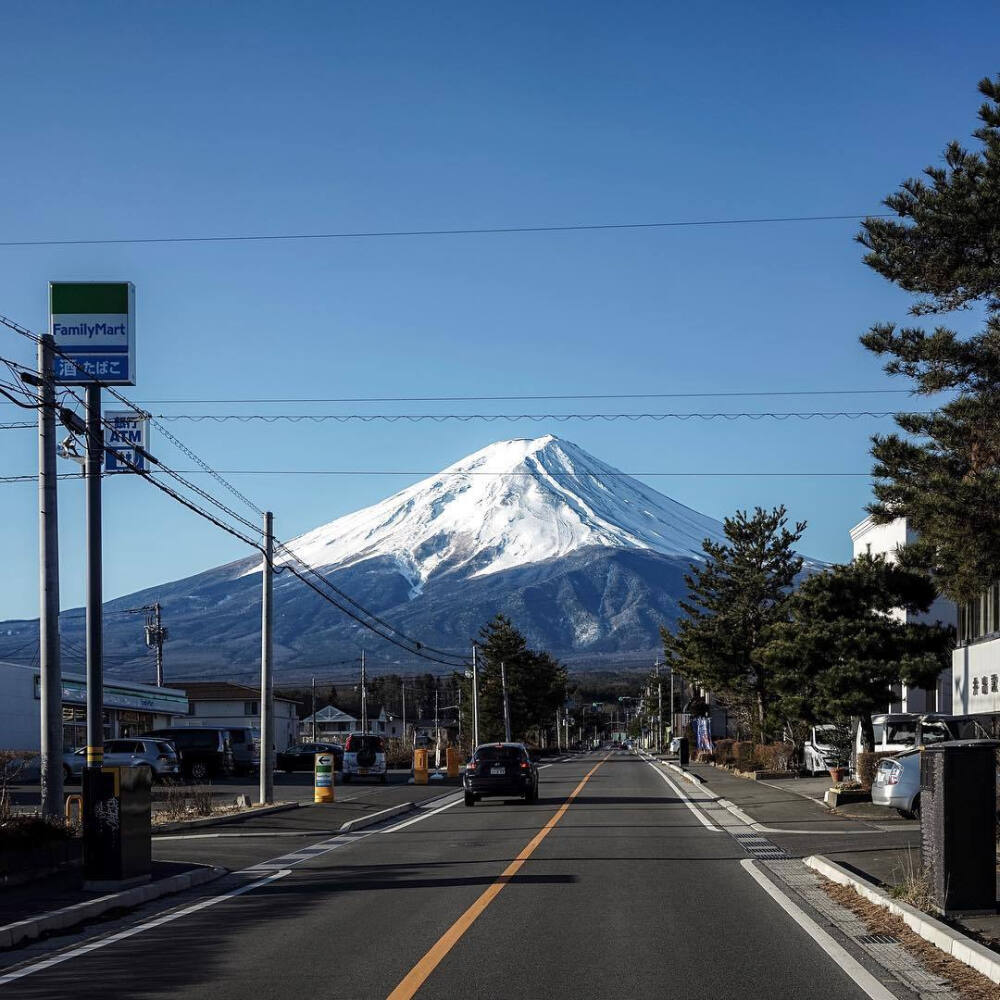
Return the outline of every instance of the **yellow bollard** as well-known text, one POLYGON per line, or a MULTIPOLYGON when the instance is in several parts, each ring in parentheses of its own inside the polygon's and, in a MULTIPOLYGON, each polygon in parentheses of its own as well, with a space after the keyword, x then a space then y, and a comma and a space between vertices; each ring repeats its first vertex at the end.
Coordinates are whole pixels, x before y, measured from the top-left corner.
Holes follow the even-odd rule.
POLYGON ((73 818, 74 806, 76 813, 76 822, 82 822, 83 796, 80 794, 71 794, 66 797, 65 806, 65 819, 67 823, 73 823, 73 818))
POLYGON ((334 757, 332 753, 316 753, 315 757, 314 772, 314 803, 332 803, 335 797, 334 790, 334 757))
POLYGON ((458 778, 459 774, 459 753, 457 749, 449 746, 446 751, 446 756, 447 778, 458 778))
POLYGON ((414 750, 414 783, 418 785, 424 785, 428 784, 428 751, 422 748, 414 750))

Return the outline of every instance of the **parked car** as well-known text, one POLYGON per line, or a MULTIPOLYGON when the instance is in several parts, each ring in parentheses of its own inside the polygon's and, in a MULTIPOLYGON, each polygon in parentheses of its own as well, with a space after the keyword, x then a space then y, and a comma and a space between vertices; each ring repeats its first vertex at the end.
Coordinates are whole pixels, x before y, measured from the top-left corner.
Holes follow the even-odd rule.
MULTIPOLYGON (((951 717, 933 713, 920 714, 914 713, 883 713, 872 716, 874 735, 874 751, 882 753, 899 753, 920 746, 953 738, 949 725, 951 717)), ((862 752, 860 725, 856 735, 856 752, 862 752)))
POLYGON ((180 726, 154 730, 144 735, 166 740, 173 744, 180 759, 181 773, 187 778, 199 781, 212 777, 233 775, 235 767, 228 728, 180 726))
POLYGON ((67 782, 80 779, 86 762, 86 754, 85 747, 67 750, 63 754, 63 765, 64 781, 67 782))
POLYGON ((230 740, 233 755, 235 774, 249 774, 259 773, 261 744, 259 730, 254 728, 237 727, 229 728, 230 740))
MULTIPOLYGON (((179 759, 174 746, 167 741, 143 737, 131 738, 122 738, 105 741, 104 746, 103 764, 109 766, 132 766, 149 767, 154 781, 178 776, 180 769, 179 759)), ((80 748, 63 754, 64 781, 79 780, 86 762, 86 748, 80 748)))
POLYGON ((522 797, 526 803, 534 802, 538 795, 538 770, 524 745, 520 743, 496 743, 480 745, 467 765, 463 780, 465 805, 471 807, 480 799, 486 797, 522 797))
POLYGON ((276 754, 276 769, 287 772, 304 771, 313 772, 315 764, 315 754, 320 753, 328 753, 333 755, 335 771, 343 771, 344 748, 340 745, 334 743, 317 742, 295 744, 276 754))
POLYGON ((803 746, 803 766, 808 773, 813 775, 825 773, 837 763, 837 750, 827 742, 828 736, 836 727, 830 724, 811 726, 809 734, 803 746))
POLYGON ((384 743, 381 737, 372 734, 358 733, 351 733, 347 738, 344 748, 342 763, 343 783, 348 783, 355 777, 376 777, 383 783, 387 782, 387 763, 384 743))
POLYGON ((872 803, 897 809, 905 818, 918 818, 920 811, 920 763, 921 753, 919 749, 913 749, 879 761, 876 770, 871 792, 872 803))

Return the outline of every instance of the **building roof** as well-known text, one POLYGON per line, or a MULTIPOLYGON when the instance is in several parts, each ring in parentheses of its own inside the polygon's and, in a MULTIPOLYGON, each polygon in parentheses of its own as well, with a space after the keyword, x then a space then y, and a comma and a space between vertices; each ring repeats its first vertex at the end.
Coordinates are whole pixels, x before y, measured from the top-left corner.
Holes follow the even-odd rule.
MULTIPOLYGON (((260 688, 228 682, 194 682, 180 681, 174 683, 175 687, 186 692, 189 701, 215 701, 256 700, 260 698, 260 688)), ((279 696, 275 696, 274 700, 298 704, 294 699, 283 698, 279 696)))
MULTIPOLYGON (((356 718, 333 706, 327 706, 315 712, 315 722, 320 723, 349 722, 353 723, 358 721, 356 718)), ((313 720, 313 715, 309 715, 299 721, 303 723, 311 723, 313 720)))

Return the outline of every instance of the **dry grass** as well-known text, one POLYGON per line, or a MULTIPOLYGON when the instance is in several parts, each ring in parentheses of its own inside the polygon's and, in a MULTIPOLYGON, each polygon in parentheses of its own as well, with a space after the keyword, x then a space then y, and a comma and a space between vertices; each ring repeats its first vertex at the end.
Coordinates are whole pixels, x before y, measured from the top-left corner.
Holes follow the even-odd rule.
POLYGON ((903 860, 894 869, 893 874, 895 881, 889 891, 892 897, 930 914, 935 914, 934 903, 929 876, 915 859, 911 851, 907 850, 903 860))
POLYGON ((905 949, 919 959, 928 971, 948 981, 952 988, 966 1000, 1000 1000, 1000 986, 963 963, 951 957, 915 933, 898 917, 879 906, 861 897, 853 888, 836 884, 826 880, 821 880, 823 888, 832 899, 854 913, 863 921, 870 932, 890 934, 897 938, 905 949))

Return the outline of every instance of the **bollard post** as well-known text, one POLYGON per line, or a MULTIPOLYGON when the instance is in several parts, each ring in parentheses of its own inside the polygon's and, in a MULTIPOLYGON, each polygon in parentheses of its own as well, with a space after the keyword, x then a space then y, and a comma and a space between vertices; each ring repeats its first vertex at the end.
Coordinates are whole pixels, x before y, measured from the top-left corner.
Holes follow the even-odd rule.
POLYGON ((446 750, 446 756, 447 778, 459 778, 459 758, 458 749, 449 746, 446 750))
POLYGON ((332 803, 335 799, 334 784, 334 758, 332 753, 316 753, 314 767, 314 804, 332 803))
POLYGON ((418 785, 424 785, 428 784, 428 751, 422 747, 414 750, 414 783, 418 785))
POLYGON ((679 742, 679 765, 682 767, 686 767, 689 762, 689 745, 687 737, 680 737, 679 742))

